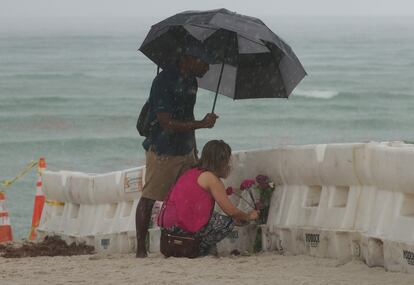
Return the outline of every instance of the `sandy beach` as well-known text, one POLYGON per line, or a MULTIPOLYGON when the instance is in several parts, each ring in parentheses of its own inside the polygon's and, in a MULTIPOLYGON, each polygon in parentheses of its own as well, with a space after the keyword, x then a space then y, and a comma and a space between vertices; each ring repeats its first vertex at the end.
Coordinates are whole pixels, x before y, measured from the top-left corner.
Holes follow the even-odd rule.
POLYGON ((11 284, 153 284, 278 284, 284 285, 297 284, 359 284, 363 285, 376 284, 414 284, 414 276, 403 273, 386 272, 383 268, 370 268, 360 261, 354 260, 340 265, 337 260, 316 258, 305 256, 285 256, 274 253, 263 253, 258 255, 248 256, 226 257, 207 257, 195 259, 165 258, 159 255, 151 255, 146 259, 136 259, 133 254, 110 256, 89 255, 66 257, 41 257, 12 259, 0 258, 0 280, 2 285, 11 284))

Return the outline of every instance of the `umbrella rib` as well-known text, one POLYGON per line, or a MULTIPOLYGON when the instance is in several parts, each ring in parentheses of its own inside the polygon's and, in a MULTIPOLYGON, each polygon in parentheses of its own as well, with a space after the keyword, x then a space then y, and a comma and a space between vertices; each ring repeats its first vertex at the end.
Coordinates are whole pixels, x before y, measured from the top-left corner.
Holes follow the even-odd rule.
POLYGON ((248 37, 243 35, 244 34, 237 33, 239 36, 247 40, 258 44, 266 47, 266 45, 261 42, 254 40, 248 37))
MULTIPOLYGON (((162 27, 155 31, 154 32, 153 38, 150 40, 152 41, 160 36, 159 33, 163 30, 168 28, 172 26, 165 26, 163 27, 162 27)), ((147 37, 146 37, 138 50, 142 50, 141 49, 145 43, 146 39, 147 41, 148 34, 147 37)))
POLYGON ((187 25, 201 28, 213 30, 217 30, 221 28, 215 26, 215 27, 206 26, 204 25, 193 24, 189 24, 187 25))
POLYGON ((203 25, 191 24, 187 24, 189 25, 185 25, 184 27, 186 26, 190 26, 203 29, 208 30, 214 31, 203 40, 201 40, 202 42, 209 38, 212 34, 220 29, 219 27, 215 28, 216 27, 211 27, 203 25))

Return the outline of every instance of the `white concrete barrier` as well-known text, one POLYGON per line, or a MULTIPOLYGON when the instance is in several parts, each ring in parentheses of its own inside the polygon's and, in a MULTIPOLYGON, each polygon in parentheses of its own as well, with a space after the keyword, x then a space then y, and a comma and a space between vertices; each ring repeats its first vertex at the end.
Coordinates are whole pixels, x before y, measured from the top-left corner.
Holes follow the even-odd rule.
POLYGON ((360 258, 370 266, 383 266, 390 270, 413 272, 414 260, 413 248, 414 244, 414 177, 411 173, 414 165, 414 145, 396 143, 338 144, 310 146, 301 146, 296 153, 295 147, 285 148, 282 167, 282 182, 274 192, 267 226, 262 236, 266 248, 290 251, 295 254, 306 254, 322 257, 330 257, 345 260, 352 258, 360 258))
POLYGON ((89 174, 65 171, 55 172, 45 171, 43 175, 43 190, 48 200, 64 201, 64 206, 55 203, 45 204, 44 212, 38 231, 40 238, 53 234, 59 235, 69 241, 85 242, 90 245, 94 245, 98 251, 111 252, 126 252, 133 251, 135 247, 135 210, 143 187, 144 166, 105 174, 89 174))
MULTIPOLYGON (((307 254, 315 256, 337 258, 345 261, 351 258, 359 258, 371 266, 383 266, 390 270, 414 272, 414 175, 412 175, 414 162, 414 145, 397 142, 371 143, 332 144, 278 147, 280 148, 235 152, 232 158, 234 171, 224 182, 226 186, 238 187, 243 180, 261 174, 269 176, 277 185, 273 194, 267 225, 262 227, 262 242, 265 250, 283 250, 298 254, 307 254)), ((41 235, 56 233, 71 239, 84 240, 96 246, 100 251, 119 252, 133 251, 135 239, 135 210, 142 188, 144 171, 143 167, 99 175, 64 171, 56 172, 44 171, 43 189, 47 199, 66 202, 64 206, 46 204, 39 231, 41 235)), ((224 240, 221 252, 231 250, 231 240, 224 240)), ((232 197, 233 202, 246 210, 250 210, 236 197, 232 197)), ((158 246, 155 241, 151 250, 156 251, 158 246)), ((157 239, 155 228, 152 237, 157 239)))
POLYGON ((248 178, 254 179, 256 175, 260 174, 269 176, 270 179, 276 183, 280 183, 282 181, 281 172, 281 149, 265 149, 263 150, 239 151, 233 152, 232 161, 233 170, 228 178, 223 182, 227 186, 232 186, 237 188, 241 183, 244 180, 248 178))
POLYGON ((361 147, 361 144, 335 144, 333 145, 324 145, 299 147, 297 154, 293 146, 284 151, 282 184, 278 186, 275 192, 279 192, 280 197, 278 210, 279 214, 269 219, 281 227, 315 227, 326 229, 351 230, 354 226, 356 209, 361 189, 355 167, 354 149, 361 147))
POLYGON ((257 231, 257 225, 254 223, 243 226, 235 226, 232 232, 224 239, 217 244, 217 250, 219 255, 242 254, 250 254, 254 252, 254 248, 256 239, 257 231))

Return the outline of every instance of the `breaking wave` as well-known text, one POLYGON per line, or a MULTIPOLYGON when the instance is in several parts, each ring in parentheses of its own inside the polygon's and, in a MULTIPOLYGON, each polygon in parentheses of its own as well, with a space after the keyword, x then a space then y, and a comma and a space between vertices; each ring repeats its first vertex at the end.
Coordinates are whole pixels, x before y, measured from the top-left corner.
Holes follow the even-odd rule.
POLYGON ((293 92, 293 95, 296 96, 312 98, 323 99, 330 99, 339 95, 339 92, 334 90, 298 90, 293 92))

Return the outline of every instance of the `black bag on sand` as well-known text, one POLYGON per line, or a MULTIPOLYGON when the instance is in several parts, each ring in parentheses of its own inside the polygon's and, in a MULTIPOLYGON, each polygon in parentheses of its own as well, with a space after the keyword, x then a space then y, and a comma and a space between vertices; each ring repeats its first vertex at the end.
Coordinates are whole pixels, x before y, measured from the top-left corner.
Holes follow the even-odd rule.
POLYGON ((162 229, 161 231, 160 250, 163 255, 167 257, 180 257, 195 258, 200 255, 199 249, 201 241, 201 238, 190 235, 179 234, 179 235, 172 233, 165 229, 162 229))
POLYGON ((164 219, 165 209, 170 197, 171 191, 170 190, 161 208, 159 217, 158 218, 158 223, 161 227, 160 250, 162 254, 166 257, 180 257, 195 258, 200 255, 200 248, 201 238, 189 233, 187 234, 177 234, 163 228, 164 223, 164 219))

